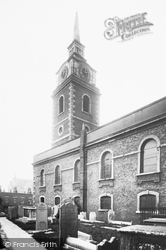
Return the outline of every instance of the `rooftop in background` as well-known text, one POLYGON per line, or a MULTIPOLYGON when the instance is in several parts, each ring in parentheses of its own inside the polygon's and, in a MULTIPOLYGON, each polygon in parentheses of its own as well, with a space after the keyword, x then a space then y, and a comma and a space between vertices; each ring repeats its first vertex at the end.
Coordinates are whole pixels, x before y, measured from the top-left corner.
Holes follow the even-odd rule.
POLYGON ((8 187, 8 191, 12 191, 13 192, 16 187, 18 193, 27 193, 30 188, 32 193, 33 184, 33 180, 29 179, 22 179, 14 177, 13 180, 10 181, 8 187))

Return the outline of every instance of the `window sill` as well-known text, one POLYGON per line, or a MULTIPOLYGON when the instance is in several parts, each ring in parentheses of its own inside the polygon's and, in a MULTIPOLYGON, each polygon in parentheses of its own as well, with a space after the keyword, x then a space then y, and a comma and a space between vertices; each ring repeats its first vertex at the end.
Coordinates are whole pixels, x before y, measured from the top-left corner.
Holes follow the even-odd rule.
POLYGON ((141 184, 145 182, 152 182, 159 183, 160 181, 160 172, 150 172, 152 173, 148 172, 150 173, 143 173, 135 175, 137 176, 137 184, 141 184))
POLYGON ((46 190, 46 186, 39 186, 40 192, 45 192, 46 190))
POLYGON ((64 111, 60 112, 62 113, 58 113, 58 116, 62 115, 63 113, 64 115, 64 111))
POLYGON ((73 186, 73 190, 78 189, 80 189, 80 182, 75 182, 71 185, 73 186))
POLYGON ((82 112, 88 115, 92 114, 89 112, 87 112, 82 110, 82 112))
POLYGON ((55 191, 59 191, 57 190, 62 191, 62 184, 56 184, 53 186, 54 190, 55 191))
POLYGON ((98 209, 99 212, 109 212, 107 211, 111 210, 111 207, 110 209, 98 209))
POLYGON ((99 188, 104 186, 108 186, 113 187, 114 185, 114 178, 108 178, 104 179, 100 179, 98 180, 99 184, 99 188))
MULTIPOLYGON (((138 214, 141 214, 141 211, 138 210, 134 213, 138 214)), ((149 211, 145 211, 142 213, 146 213, 149 214, 149 211)), ((154 215, 155 215, 155 214, 154 213, 154 215)), ((156 213, 156 215, 157 215, 157 214, 156 213)))
POLYGON ((109 178, 99 179, 98 181, 113 180, 115 179, 112 177, 109 178))
POLYGON ((136 176, 141 176, 155 174, 160 173, 160 171, 155 171, 155 172, 141 173, 136 174, 136 176))

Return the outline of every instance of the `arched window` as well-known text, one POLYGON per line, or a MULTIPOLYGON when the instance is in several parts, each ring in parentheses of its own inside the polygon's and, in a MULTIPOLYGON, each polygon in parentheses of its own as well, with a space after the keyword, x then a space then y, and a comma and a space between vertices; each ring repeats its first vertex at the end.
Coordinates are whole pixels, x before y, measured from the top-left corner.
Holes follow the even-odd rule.
POLYGON ((84 95, 82 99, 82 110, 87 113, 90 113, 90 100, 89 96, 85 95, 84 95))
POLYGON ((156 204, 156 196, 151 194, 146 194, 141 196, 140 197, 140 210, 142 209, 151 208, 155 208, 156 204))
POLYGON ((40 186, 45 186, 45 176, 44 169, 42 169, 40 175, 40 186))
POLYGON ((55 185, 60 184, 60 167, 58 164, 55 169, 55 185))
POLYGON ((77 160, 74 165, 74 182, 79 182, 80 180, 80 160, 77 160))
POLYGON ((44 196, 40 196, 39 201, 40 202, 44 203, 45 201, 45 197, 44 196))
POLYGON ((59 113, 60 115, 63 111, 64 113, 64 96, 60 96, 59 101, 59 113))
POLYGON ((101 179, 112 178, 112 156, 111 152, 107 151, 105 152, 104 152, 101 158, 101 170, 100 177, 101 179))
POLYGON ((59 196, 55 196, 55 205, 59 205, 61 201, 61 197, 59 196))
POLYGON ((157 144, 156 140, 152 138, 149 138, 143 142, 141 147, 140 158, 140 173, 144 173, 153 172, 157 171, 158 167, 158 155, 157 144))
POLYGON ((137 195, 137 211, 152 209, 156 208, 158 206, 159 202, 159 194, 158 192, 146 190, 142 192, 137 195))
POLYGON ((113 210, 113 195, 111 195, 106 193, 106 194, 101 195, 99 198, 99 209, 106 210, 113 210))

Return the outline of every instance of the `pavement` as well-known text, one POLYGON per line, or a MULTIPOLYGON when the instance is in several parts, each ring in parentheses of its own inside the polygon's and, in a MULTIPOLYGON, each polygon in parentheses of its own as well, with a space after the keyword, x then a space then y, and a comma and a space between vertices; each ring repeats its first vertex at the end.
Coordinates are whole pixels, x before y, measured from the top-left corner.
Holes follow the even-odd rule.
MULTIPOLYGON (((6 249, 10 249, 17 250, 22 249, 26 250, 27 249, 34 250, 38 249, 39 250, 46 250, 46 248, 42 245, 37 242, 37 241, 33 239, 31 235, 30 235, 12 222, 7 219, 4 217, 0 217, 0 220, 1 228, 4 232, 6 234, 7 240, 5 238, 5 245, 6 249)), ((2 237, 3 239, 3 234, 2 237)))

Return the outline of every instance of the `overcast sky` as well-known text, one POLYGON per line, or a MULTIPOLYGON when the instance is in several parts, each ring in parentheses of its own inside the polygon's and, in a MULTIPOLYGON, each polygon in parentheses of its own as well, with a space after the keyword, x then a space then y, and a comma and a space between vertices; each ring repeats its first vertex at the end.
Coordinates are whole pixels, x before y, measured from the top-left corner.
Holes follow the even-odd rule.
POLYGON ((0 134, 0 169, 0 185, 7 190, 8 183, 15 175, 19 178, 33 178, 32 164, 34 155, 51 148, 52 132, 52 102, 51 95, 56 86, 56 73, 68 57, 68 47, 72 41, 75 15, 78 11, 81 43, 85 45, 85 57, 87 61, 97 72, 97 86, 101 92, 100 126, 117 118, 144 106, 165 96, 166 72, 165 68, 166 50, 166 14, 166 1, 156 0, 143 1, 139 0, 124 1, 68 0, 0 0, 0 115, 1 119, 0 134), (107 18, 119 17, 121 19, 143 12, 147 12, 146 19, 153 24, 150 33, 137 36, 130 40, 123 42, 120 37, 113 40, 107 40, 103 35, 106 28, 103 24, 107 18))

